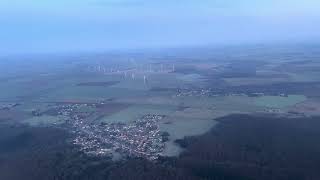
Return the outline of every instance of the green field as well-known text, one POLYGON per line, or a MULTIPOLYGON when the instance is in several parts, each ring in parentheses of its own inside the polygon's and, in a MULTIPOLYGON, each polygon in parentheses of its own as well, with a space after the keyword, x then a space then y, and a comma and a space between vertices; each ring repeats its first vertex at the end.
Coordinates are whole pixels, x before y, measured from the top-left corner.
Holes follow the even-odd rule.
POLYGON ((256 98, 256 102, 255 100, 256 105, 265 107, 274 108, 284 108, 295 105, 296 104, 305 101, 307 98, 305 96, 301 95, 289 95, 288 97, 276 96, 264 96, 256 98))
POLYGON ((175 111, 175 107, 173 106, 153 105, 133 105, 121 111, 109 116, 106 116, 100 119, 101 122, 109 122, 107 123, 114 122, 120 122, 124 123, 131 122, 138 119, 147 114, 151 114, 168 115, 175 111))

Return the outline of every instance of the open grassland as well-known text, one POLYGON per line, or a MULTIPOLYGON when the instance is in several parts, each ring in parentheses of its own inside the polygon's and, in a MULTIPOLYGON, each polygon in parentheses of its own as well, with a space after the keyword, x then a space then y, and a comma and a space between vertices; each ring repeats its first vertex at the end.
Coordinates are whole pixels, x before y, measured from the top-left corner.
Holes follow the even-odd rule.
POLYGON ((302 95, 289 95, 288 97, 276 96, 264 96, 256 98, 256 102, 255 100, 256 105, 261 106, 272 108, 285 108, 302 102, 306 100, 306 97, 302 95))
POLYGON ((225 81, 229 84, 233 86, 250 85, 259 85, 270 84, 275 83, 286 82, 290 79, 286 77, 269 77, 271 78, 265 77, 244 77, 242 78, 224 78, 225 81))
POLYGON ((134 121, 138 119, 147 114, 151 114, 168 115, 175 111, 175 107, 173 106, 152 105, 151 105, 131 105, 131 106, 118 112, 111 115, 107 115, 100 119, 101 122, 115 123, 120 122, 125 123, 134 121))

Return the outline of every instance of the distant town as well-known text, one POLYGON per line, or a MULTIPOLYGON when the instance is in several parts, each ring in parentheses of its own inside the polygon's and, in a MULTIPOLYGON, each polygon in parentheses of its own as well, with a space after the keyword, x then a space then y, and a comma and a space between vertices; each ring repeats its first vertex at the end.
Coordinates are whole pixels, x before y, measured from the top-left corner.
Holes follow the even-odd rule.
POLYGON ((84 112, 79 113, 80 108, 97 106, 95 104, 69 104, 67 105, 59 105, 54 107, 61 118, 65 118, 68 126, 70 126, 74 135, 73 144, 79 146, 81 151, 91 155, 110 156, 115 152, 117 152, 124 156, 144 157, 150 160, 156 160, 160 155, 164 148, 164 143, 170 134, 160 131, 156 122, 164 118, 164 115, 149 114, 142 117, 131 123, 126 124, 122 123, 105 123, 103 122, 99 124, 95 123, 91 123, 87 121, 88 117, 93 114, 84 112))

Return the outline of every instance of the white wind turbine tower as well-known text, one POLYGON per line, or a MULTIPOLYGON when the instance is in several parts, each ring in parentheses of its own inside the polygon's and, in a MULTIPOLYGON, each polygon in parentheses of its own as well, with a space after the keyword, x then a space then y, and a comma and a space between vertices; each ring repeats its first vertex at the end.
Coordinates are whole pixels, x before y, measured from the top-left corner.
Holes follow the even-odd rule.
POLYGON ((144 78, 144 83, 145 85, 147 80, 146 76, 145 74, 143 78, 144 78))

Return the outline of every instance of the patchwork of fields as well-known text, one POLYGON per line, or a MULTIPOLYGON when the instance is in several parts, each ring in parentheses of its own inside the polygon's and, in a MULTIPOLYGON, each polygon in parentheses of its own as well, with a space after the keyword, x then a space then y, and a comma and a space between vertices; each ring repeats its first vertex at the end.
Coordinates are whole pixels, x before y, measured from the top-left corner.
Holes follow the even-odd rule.
POLYGON ((34 72, 28 76, 17 75, 10 78, 3 78, 0 88, 0 102, 5 106, 9 103, 18 103, 15 107, 0 110, 1 123, 20 123, 35 127, 42 126, 64 126, 67 120, 52 112, 52 106, 67 104, 100 104, 99 106, 89 109, 79 109, 80 113, 86 113, 91 115, 86 121, 96 124, 105 123, 109 124, 116 123, 131 123, 148 114, 161 115, 165 117, 157 123, 161 132, 165 132, 169 134, 163 154, 165 156, 176 156, 183 150, 174 142, 185 137, 204 134, 218 123, 214 119, 236 113, 248 114, 276 112, 284 114, 291 113, 310 115, 319 115, 318 100, 315 96, 316 89, 312 89, 303 94, 303 88, 307 88, 309 82, 315 88, 320 87, 317 83, 320 76, 314 71, 301 71, 305 68, 310 69, 320 64, 311 62, 301 65, 285 61, 279 62, 257 63, 256 65, 247 67, 238 63, 211 63, 205 62, 193 63, 175 62, 176 69, 172 72, 170 63, 166 65, 153 64, 153 72, 149 67, 147 63, 143 62, 140 68, 129 67, 107 70, 108 66, 98 67, 87 62, 80 67, 88 67, 77 69, 79 65, 58 68, 49 73, 34 72), (304 85, 294 91, 284 88, 278 84, 289 82, 304 85), (181 90, 185 92, 182 96, 178 95, 181 90))

